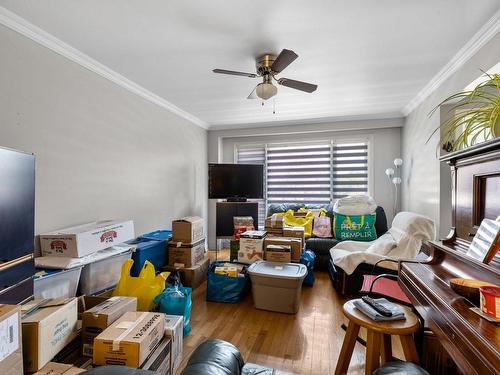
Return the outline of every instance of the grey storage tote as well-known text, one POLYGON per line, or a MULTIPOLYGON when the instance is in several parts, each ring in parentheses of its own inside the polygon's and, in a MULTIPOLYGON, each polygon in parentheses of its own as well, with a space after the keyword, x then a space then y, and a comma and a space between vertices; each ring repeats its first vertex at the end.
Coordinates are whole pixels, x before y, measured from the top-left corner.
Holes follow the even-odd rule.
POLYGON ((252 287, 252 291, 255 307, 259 309, 267 310, 286 313, 296 313, 299 308, 300 299, 302 284, 303 280, 307 274, 307 269, 305 265, 297 263, 281 263, 262 261, 258 261, 249 266, 248 271, 251 279, 252 287))

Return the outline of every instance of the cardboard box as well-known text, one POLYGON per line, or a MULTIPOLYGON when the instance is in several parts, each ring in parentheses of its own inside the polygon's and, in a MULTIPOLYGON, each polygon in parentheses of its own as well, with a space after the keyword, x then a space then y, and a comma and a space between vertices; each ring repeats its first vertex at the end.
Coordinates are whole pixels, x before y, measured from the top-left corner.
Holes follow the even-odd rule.
POLYGON ((39 371, 32 375, 75 375, 80 374, 87 371, 86 370, 74 366, 70 364, 65 364, 53 362, 50 362, 46 365, 39 371))
POLYGON ((52 301, 51 306, 38 308, 38 309, 22 318, 22 330, 23 348, 24 368, 26 372, 34 372, 39 370, 52 360, 52 358, 78 335, 77 312, 77 299, 73 298, 65 300, 52 301))
POLYGON ((78 313, 78 320, 82 320, 82 316, 84 312, 88 310, 109 299, 109 297, 95 296, 90 296, 85 295, 77 297, 78 313))
POLYGON ((291 250, 291 261, 295 262, 299 262, 303 247, 302 244, 302 240, 298 238, 282 237, 267 237, 265 240, 265 246, 273 245, 290 246, 291 250))
POLYGON ((282 229, 284 225, 284 221, 283 216, 274 214, 273 215, 266 218, 265 223, 265 227, 271 229, 282 229))
POLYGON ((171 353, 171 375, 176 374, 177 371, 182 361, 183 351, 183 329, 184 321, 182 316, 165 315, 165 335, 171 339, 172 346, 171 353))
POLYGON ((302 244, 304 245, 305 239, 304 227, 294 226, 296 227, 287 227, 283 228, 283 237, 286 237, 299 238, 302 240, 302 244))
POLYGON ((170 338, 164 337, 157 346, 154 351, 139 368, 150 371, 163 375, 172 375, 171 348, 172 342, 170 338))
POLYGON ((133 297, 122 297, 114 296, 87 310, 82 315, 82 354, 89 357, 93 357, 93 343, 95 338, 112 323, 122 316, 125 312, 132 311, 137 311, 137 298, 133 297))
POLYGON ((20 306, 0 304, 0 374, 5 375, 23 375, 22 336, 21 321, 20 310, 20 306))
POLYGON ((280 262, 291 263, 291 246, 279 245, 266 245, 265 256, 266 260, 272 262, 280 262))
POLYGON ((42 255, 60 256, 74 258, 82 257, 107 248, 116 244, 124 242, 135 238, 133 221, 116 221, 106 220, 104 221, 93 222, 56 231, 40 235, 40 243, 42 255))
POLYGON ((266 227, 265 229, 267 233, 266 237, 283 237, 283 229, 278 229, 268 228, 266 227))
POLYGON ((171 266, 167 266, 162 269, 169 272, 179 271, 182 284, 193 289, 195 289, 202 284, 207 280, 207 273, 210 262, 208 255, 207 254, 199 264, 189 268, 182 268, 171 266))
POLYGON ((172 221, 172 241, 175 242, 191 243, 195 243, 205 238, 204 227, 204 222, 202 218, 197 216, 191 216, 172 221))
POLYGON ((202 239, 195 243, 190 243, 174 242, 172 241, 168 243, 168 265, 170 266, 186 268, 194 267, 195 266, 203 261, 205 256, 205 239, 202 239))
POLYGON ((137 368, 143 364, 153 351, 164 335, 165 318, 163 313, 139 312, 126 312, 123 316, 114 322, 94 339, 93 363, 97 365, 120 365, 137 368))
POLYGON ((256 261, 263 260, 264 238, 250 238, 240 237, 240 247, 238 253, 238 261, 242 263, 250 264, 256 261))

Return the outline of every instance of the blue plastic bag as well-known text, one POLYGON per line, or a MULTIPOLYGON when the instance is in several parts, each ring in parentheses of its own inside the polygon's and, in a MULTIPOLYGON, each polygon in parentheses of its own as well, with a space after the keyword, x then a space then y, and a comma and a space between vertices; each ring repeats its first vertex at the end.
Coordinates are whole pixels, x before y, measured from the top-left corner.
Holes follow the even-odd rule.
MULTIPOLYGON (((215 268, 216 267, 226 263, 243 264, 235 262, 214 262, 209 266, 207 278, 207 286, 206 299, 207 301, 228 303, 238 303, 244 298, 248 291, 250 286, 249 277, 246 272, 243 277, 232 277, 213 273, 215 268)), ((247 265, 243 266, 247 268, 247 265)))
POLYGON ((313 272, 314 267, 315 255, 313 251, 309 250, 305 250, 302 254, 300 259, 300 263, 304 264, 307 268, 308 273, 306 277, 304 278, 303 285, 310 286, 314 285, 315 279, 313 272))
POLYGON ((183 316, 184 320, 183 335, 184 337, 188 336, 191 331, 190 317, 192 304, 191 293, 192 292, 191 288, 178 286, 175 286, 171 288, 166 288, 162 293, 155 297, 154 302, 155 304, 159 304, 159 308, 160 312, 170 315, 174 315, 183 316))

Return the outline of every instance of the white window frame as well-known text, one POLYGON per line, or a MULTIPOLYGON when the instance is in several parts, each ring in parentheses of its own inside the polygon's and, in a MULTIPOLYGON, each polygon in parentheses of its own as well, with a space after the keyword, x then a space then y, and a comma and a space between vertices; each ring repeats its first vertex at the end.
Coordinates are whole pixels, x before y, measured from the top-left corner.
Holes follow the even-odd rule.
MULTIPOLYGON (((289 145, 298 144, 317 144, 329 142, 332 149, 335 144, 342 143, 350 143, 367 142, 368 164, 368 174, 367 195, 374 196, 375 192, 374 185, 374 148, 373 135, 369 134, 364 136, 356 136, 346 135, 332 136, 323 138, 319 137, 312 139, 298 141, 293 139, 289 141, 285 140, 276 142, 265 142, 259 141, 251 142, 235 142, 233 146, 233 162, 238 163, 238 148, 244 146, 253 146, 262 145, 264 148, 264 186, 264 201, 266 212, 268 208, 267 179, 267 154, 269 146, 289 145)), ((330 189, 330 202, 333 203, 333 183, 330 189)), ((332 169, 334 164, 332 160, 331 162, 332 169)), ((331 158, 333 158, 333 152, 331 152, 331 158)), ((333 174, 331 174, 331 178, 333 178, 333 174)))

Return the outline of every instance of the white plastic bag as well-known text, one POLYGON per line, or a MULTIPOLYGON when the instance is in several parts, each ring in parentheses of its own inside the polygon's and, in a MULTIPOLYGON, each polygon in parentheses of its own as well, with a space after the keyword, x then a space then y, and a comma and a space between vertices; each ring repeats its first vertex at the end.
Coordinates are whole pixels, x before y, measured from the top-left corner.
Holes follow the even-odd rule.
POLYGON ((369 214, 375 212, 377 205, 375 201, 371 196, 365 195, 358 195, 356 196, 349 196, 342 198, 338 199, 335 203, 333 209, 334 212, 344 215, 364 215, 369 214))

